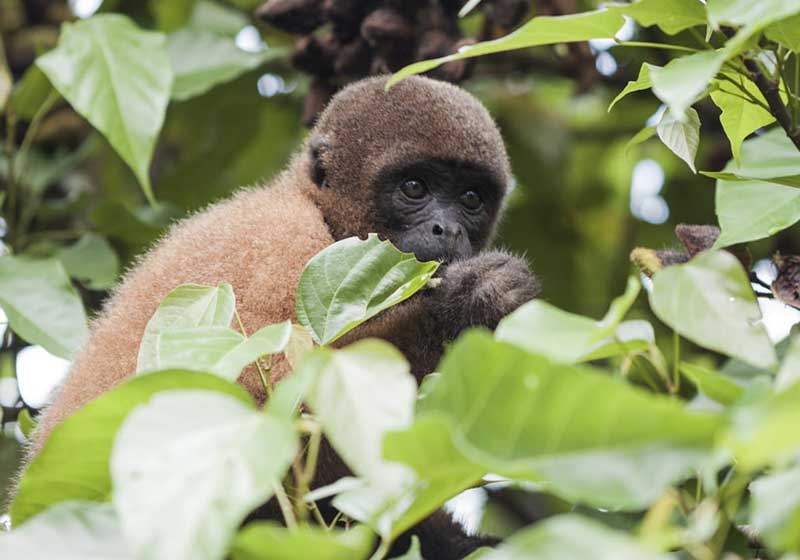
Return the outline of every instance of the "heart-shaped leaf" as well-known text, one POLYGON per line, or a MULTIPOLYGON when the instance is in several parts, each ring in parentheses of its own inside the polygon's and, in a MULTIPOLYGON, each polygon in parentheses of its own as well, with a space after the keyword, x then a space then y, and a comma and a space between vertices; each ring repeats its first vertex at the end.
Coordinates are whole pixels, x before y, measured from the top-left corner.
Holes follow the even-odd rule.
POLYGON ((420 262, 411 254, 401 252, 387 241, 381 241, 372 233, 366 241, 354 237, 337 242, 320 252, 308 262, 298 283, 296 309, 298 320, 309 329, 318 344, 327 345, 376 314, 410 297, 424 286, 433 275, 439 266, 437 262, 420 262))
POLYGON ((101 14, 88 19, 63 25, 57 48, 36 59, 36 64, 47 76, 53 85, 75 109, 106 137, 113 148, 132 169, 149 201, 154 202, 149 175, 149 165, 157 138, 163 123, 172 85, 173 76, 167 53, 165 36, 160 33, 140 30, 128 17, 117 14, 101 14))
POLYGON ((147 324, 139 349, 137 365, 137 372, 158 369, 159 365, 157 342, 159 335, 168 330, 198 327, 229 327, 235 311, 235 298, 231 285, 223 283, 216 287, 188 284, 177 287, 167 295, 147 324))
POLYGON ((12 330, 29 343, 40 345, 53 354, 66 359, 70 358, 73 353, 88 336, 87 320, 81 299, 60 262, 55 259, 32 259, 7 255, 0 257, 0 303, 7 317, 12 330))
POLYGON ((148 403, 133 410, 120 428, 113 447, 110 465, 113 482, 113 502, 119 515, 123 534, 137 557, 168 558, 217 559, 223 557, 230 541, 247 513, 270 497, 291 463, 298 448, 298 439, 293 426, 288 420, 265 414, 238 399, 210 391, 182 390, 156 394, 148 403))

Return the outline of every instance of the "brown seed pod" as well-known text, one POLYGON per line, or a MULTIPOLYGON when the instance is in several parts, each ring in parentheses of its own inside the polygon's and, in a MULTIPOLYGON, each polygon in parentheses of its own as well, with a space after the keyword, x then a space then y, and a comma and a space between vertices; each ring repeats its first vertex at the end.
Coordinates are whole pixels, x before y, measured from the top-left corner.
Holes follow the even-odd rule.
POLYGON ((336 46, 332 38, 320 38, 314 35, 309 35, 299 40, 295 46, 295 50, 291 57, 291 61, 294 66, 300 70, 314 76, 325 78, 330 77, 334 74, 334 61, 337 55, 336 46))
POLYGON ((309 90, 305 98, 302 116, 303 124, 309 127, 313 126, 315 122, 327 103, 337 90, 335 86, 326 80, 322 79, 314 79, 311 83, 309 90))
POLYGON ((458 14, 464 3, 464 0, 439 0, 438 3, 447 14, 453 16, 458 14))
POLYGON ((512 28, 522 22, 529 10, 530 4, 530 0, 484 0, 481 4, 482 9, 487 19, 493 23, 504 28, 512 28))
POLYGON ((800 308, 800 257, 793 255, 784 256, 777 255, 773 258, 777 268, 777 276, 775 280, 772 284, 772 291, 777 299, 793 307, 800 308))
POLYGON ((419 60, 423 60, 440 57, 452 53, 456 41, 452 36, 441 29, 437 28, 426 30, 419 38, 419 42, 415 56, 419 60))
POLYGON ((630 253, 630 259, 646 276, 651 277, 667 266, 684 263, 689 260, 689 255, 683 251, 665 250, 655 250, 641 247, 637 247, 630 253))
POLYGON ((323 0, 323 12, 324 16, 332 25, 332 33, 336 38, 346 42, 351 40, 359 34, 361 22, 368 10, 374 9, 377 0, 323 0))
POLYGON ((359 77, 369 74, 372 61, 372 52, 368 44, 363 39, 359 37, 341 46, 338 51, 334 64, 334 69, 336 74, 346 76, 359 77))
MULTIPOLYGON (((470 76, 475 66, 476 58, 468 58, 449 62, 437 68, 442 79, 454 83, 459 83, 470 76)), ((476 40, 472 38, 465 38, 456 42, 451 49, 453 53, 458 52, 462 47, 475 44, 476 40)))
POLYGON ((414 22, 402 13, 394 8, 386 6, 373 11, 361 22, 361 35, 369 44, 379 49, 393 49, 399 45, 411 46, 415 38, 415 31, 414 22))
POLYGON ((323 21, 322 0, 269 0, 258 8, 255 13, 256 17, 284 31, 295 34, 304 34, 309 33, 321 25, 323 21))
POLYGON ((686 249, 690 256, 692 257, 702 251, 710 249, 713 246, 720 234, 720 229, 712 225, 678 224, 675 228, 675 234, 686 249))

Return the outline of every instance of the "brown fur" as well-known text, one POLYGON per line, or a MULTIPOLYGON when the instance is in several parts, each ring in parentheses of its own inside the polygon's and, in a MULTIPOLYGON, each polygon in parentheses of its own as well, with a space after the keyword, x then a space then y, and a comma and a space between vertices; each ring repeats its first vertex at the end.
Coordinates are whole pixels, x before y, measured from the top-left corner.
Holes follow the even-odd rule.
MULTIPOLYGON (((383 78, 374 78, 353 84, 334 97, 303 147, 277 179, 266 187, 242 190, 237 195, 175 225, 168 234, 128 273, 92 326, 90 339, 76 357, 70 373, 53 404, 43 414, 30 447, 31 456, 41 448, 55 426, 87 402, 108 391, 135 371, 138 349, 145 326, 163 298, 175 287, 184 283, 214 285, 225 281, 233 286, 241 319, 247 331, 295 317, 295 287, 307 260, 336 240, 355 235, 362 237, 371 232, 383 233, 375 222, 374 178, 384 167, 430 157, 455 160, 486 167, 504 191, 511 174, 500 134, 483 106, 471 96, 453 85, 413 76, 386 93, 383 78), (321 165, 325 181, 314 182, 321 165)), ((343 344, 371 335, 392 341, 406 354, 417 377, 431 370, 439 359, 444 343, 468 325, 494 326, 501 316, 533 297, 539 289, 522 260, 504 253, 486 252, 449 266, 442 276, 442 287, 424 292, 373 319, 343 339, 343 344)), ((326 454, 317 483, 326 484, 344 474, 342 464, 333 454, 326 454)), ((238 380, 261 404, 265 398, 258 374, 249 367, 238 380)), ((289 371, 285 359, 274 360, 272 382, 279 379, 289 371)))
MULTIPOLYGON (((177 224, 126 276, 92 326, 92 336, 75 358, 71 371, 53 404, 46 410, 33 437, 32 453, 38 450, 56 425, 84 404, 102 394, 134 372, 139 343, 148 320, 168 292, 182 283, 214 284, 230 282, 237 297, 237 308, 248 333, 266 325, 294 317, 294 293, 301 271, 309 259, 333 241, 354 235, 363 236, 375 230, 369 219, 374 213, 368 182, 382 166, 420 156, 453 157, 491 165, 505 185, 510 174, 502 140, 490 116, 478 101, 456 86, 423 78, 412 78, 385 92, 383 78, 372 78, 347 87, 333 99, 310 136, 326 140, 323 158, 330 187, 321 189, 310 178, 307 144, 278 178, 267 187, 243 190, 231 198, 177 224)), ((261 403, 264 397, 259 378, 252 368, 244 372, 239 380, 261 403)), ((277 380, 287 371, 286 362, 278 358, 273 369, 277 380)), ((380 331, 379 321, 365 333, 380 331)))

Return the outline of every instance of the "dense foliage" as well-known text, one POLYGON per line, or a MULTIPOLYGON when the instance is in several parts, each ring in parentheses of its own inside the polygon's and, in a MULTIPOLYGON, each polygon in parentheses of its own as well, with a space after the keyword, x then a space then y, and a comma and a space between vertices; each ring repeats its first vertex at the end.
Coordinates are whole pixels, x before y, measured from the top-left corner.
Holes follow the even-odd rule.
MULTIPOLYGON (((721 235, 671 265, 659 251, 639 252, 637 261, 653 279, 633 275, 599 321, 541 301, 531 302, 505 318, 495 332, 470 331, 453 343, 439 366, 417 390, 405 359, 387 343, 369 339, 338 350, 330 347, 342 334, 421 289, 435 289, 436 263, 421 263, 374 238, 339 242, 310 261, 297 288, 299 326, 286 322, 245 334, 237 328, 235 298, 229 286, 180 286, 167 297, 147 327, 134 377, 63 422, 33 462, 10 509, 14 531, 0 537, 0 553, 24 558, 32 548, 51 557, 164 558, 308 558, 382 558, 396 537, 456 494, 478 486, 514 488, 549 502, 548 519, 516 531, 496 549, 477 552, 476 557, 720 558, 724 553, 771 558, 799 552, 800 342, 794 336, 775 347, 764 326, 747 258, 733 245, 776 238, 800 219, 800 2, 793 0, 638 0, 559 17, 535 17, 506 37, 472 46, 442 59, 412 65, 396 74, 396 79, 456 59, 530 47, 605 38, 632 49, 671 54, 671 58, 645 61, 610 106, 621 112, 632 93, 649 89, 665 107, 628 144, 633 151, 654 136, 695 171, 702 132, 719 122, 730 143, 731 162, 702 172, 716 180, 715 208, 721 235), (295 372, 274 387, 263 411, 233 381, 248 363, 268 370, 271 354, 287 353, 295 372), (311 490, 321 435, 326 437, 355 474, 328 487, 311 490), (255 522, 239 527, 249 511, 273 496, 280 503, 284 524, 255 522), (614 39, 627 18, 658 31, 657 42, 614 39), (330 526, 320 521, 314 502, 329 496, 342 515, 330 526), (644 281, 651 316, 632 312, 644 281), (708 97, 721 113, 708 112, 708 97)), ((117 279, 118 253, 135 254, 150 242, 173 216, 222 194, 226 180, 267 172, 263 147, 281 144, 275 137, 240 154, 234 140, 219 159, 191 168, 209 153, 177 154, 166 178, 153 173, 153 152, 170 106, 175 121, 162 132, 177 144, 195 133, 187 103, 214 109, 214 88, 262 64, 276 53, 272 48, 249 54, 232 47, 242 16, 210 2, 187 3, 191 8, 161 8, 153 14, 171 33, 147 31, 125 15, 104 13, 64 26, 56 47, 41 55, 12 88, 9 68, 0 69, 0 100, 7 122, 3 209, 7 252, 0 259, 0 303, 10 323, 3 351, 16 352, 25 340, 67 359, 84 338, 90 292, 107 288, 117 279), (61 97, 97 131, 68 153, 39 153, 31 148, 37 130, 61 97), (60 197, 45 196, 47 187, 87 158, 110 157, 106 198, 90 210, 90 227, 81 230, 88 188, 63 181, 60 197), (205 190, 181 189, 223 160, 231 174, 205 190), (138 206, 121 186, 133 177, 154 206, 138 206), (66 245, 57 238, 53 224, 79 239, 66 245), (17 118, 30 123, 18 139, 17 118)), ((797 256, 775 257, 778 274, 769 296, 797 305, 797 256)), ((220 137, 241 135, 214 120, 220 137)), ((32 423, 26 409, 16 408, 20 426, 32 423)), ((512 202, 511 217, 528 206, 512 202)))

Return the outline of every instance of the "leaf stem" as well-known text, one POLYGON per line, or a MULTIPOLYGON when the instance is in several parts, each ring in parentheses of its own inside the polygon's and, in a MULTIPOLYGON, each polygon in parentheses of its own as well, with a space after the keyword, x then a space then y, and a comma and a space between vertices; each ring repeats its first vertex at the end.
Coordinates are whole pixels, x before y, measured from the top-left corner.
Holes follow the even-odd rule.
POLYGON ((290 502, 283 486, 280 482, 275 482, 273 485, 273 489, 280 508, 285 522, 288 529, 293 530, 297 528, 297 522, 290 502))
MULTIPOLYGON (((269 383, 267 376, 262 368, 258 359, 255 362, 255 364, 257 369, 267 398, 271 396, 272 389, 269 383)), ((234 310, 234 315, 237 321, 239 327, 243 335, 247 338, 248 335, 237 309, 234 310)))
POLYGON ((24 174, 30 147, 43 119, 46 115, 59 99, 59 93, 53 88, 32 118, 24 136, 17 154, 19 159, 19 176, 21 182, 24 174))
POLYGON ((649 42, 631 41, 617 41, 615 46, 628 47, 651 48, 666 50, 670 50, 693 53, 702 52, 702 49, 698 49, 679 45, 665 44, 649 42))
POLYGON ((304 497, 309 491, 315 475, 321 442, 321 427, 318 422, 304 418, 302 427, 309 435, 305 451, 298 454, 292 466, 296 487, 296 499, 299 517, 304 520, 307 518, 307 510, 311 510, 315 518, 324 528, 328 526, 314 502, 305 502, 304 497), (304 454, 306 459, 304 466, 301 461, 304 454))
POLYGON ((709 45, 708 40, 707 42, 705 38, 695 27, 691 27, 688 29, 693 38, 695 38, 701 45, 705 46, 709 45))
POLYGON ((719 526, 709 544, 713 558, 720 558, 723 550, 725 542, 733 522, 733 516, 730 512, 736 513, 750 479, 738 472, 731 480, 731 481, 720 489, 719 493, 727 493, 727 496, 719 495, 719 510, 722 518, 719 526))
POLYGON ((740 82, 738 82, 726 74, 719 74, 718 79, 726 81, 732 84, 744 94, 743 96, 730 91, 726 91, 727 94, 736 96, 744 100, 759 106, 769 113, 771 109, 763 102, 757 98, 740 82))
POLYGON ((380 560, 384 558, 389 551, 391 545, 391 541, 386 539, 382 539, 380 545, 373 555, 371 556, 369 560, 380 560))

